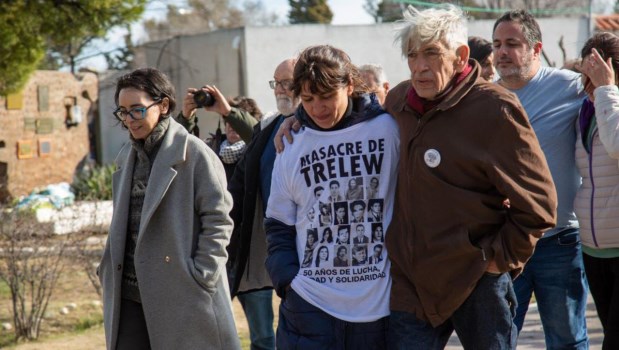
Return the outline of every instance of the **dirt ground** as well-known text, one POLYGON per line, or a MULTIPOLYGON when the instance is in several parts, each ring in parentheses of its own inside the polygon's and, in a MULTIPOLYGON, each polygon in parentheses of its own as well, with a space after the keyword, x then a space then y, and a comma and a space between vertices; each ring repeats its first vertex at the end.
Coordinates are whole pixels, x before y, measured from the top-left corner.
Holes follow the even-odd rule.
MULTIPOLYGON (((81 332, 72 332, 63 334, 59 334, 48 338, 44 338, 36 342, 24 343, 14 346, 8 347, 5 349, 18 350, 105 350, 104 330, 102 325, 98 325, 81 332)), ((240 303, 235 299, 233 306, 238 331, 242 344, 242 349, 249 349, 249 341, 248 328, 240 303)), ((276 296, 274 302, 274 307, 280 302, 276 296)))
MULTIPOLYGON (((51 316, 43 322, 40 340, 33 342, 24 342, 16 345, 0 346, 0 349, 25 350, 105 350, 105 343, 101 307, 94 303, 99 299, 93 287, 89 285, 86 275, 77 271, 65 275, 57 293, 52 298, 47 314, 51 316), (77 308, 66 315, 61 315, 58 311, 68 303, 77 303, 77 308), (77 329, 79 324, 94 324, 86 329, 77 329)), ((236 298, 233 302, 233 309, 239 336, 243 349, 249 349, 249 332, 247 323, 240 303, 236 298)), ((9 312, 10 298, 2 293, 0 297, 0 322, 10 322, 10 316, 9 312)), ((0 330, 1 335, 5 338, 9 338, 13 331, 0 330)), ((279 304, 279 299, 275 295, 273 306, 276 311, 279 304)))
MULTIPOLYGON (((39 349, 44 350, 94 350, 105 349, 104 331, 102 324, 102 309, 95 289, 90 282, 83 267, 76 263, 69 262, 59 279, 58 284, 51 299, 42 325, 40 339, 34 342, 22 342, 18 344, 11 343, 13 330, 0 330, 0 349, 27 350, 39 349), (60 312, 64 308, 69 309, 67 315, 60 312)), ((233 309, 237 325, 237 329, 243 349, 249 349, 249 335, 247 323, 242 308, 236 298, 233 302, 233 309)), ((0 323, 8 322, 12 323, 10 294, 6 285, 0 282, 0 323)), ((274 310, 276 310, 280 299, 274 296, 274 310)))

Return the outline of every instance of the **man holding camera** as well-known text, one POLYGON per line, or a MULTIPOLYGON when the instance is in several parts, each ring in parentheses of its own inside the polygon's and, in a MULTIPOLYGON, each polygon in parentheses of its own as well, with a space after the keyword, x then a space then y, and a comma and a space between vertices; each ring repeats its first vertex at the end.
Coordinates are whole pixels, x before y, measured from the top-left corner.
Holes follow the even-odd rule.
POLYGON ((257 124, 257 120, 250 114, 238 108, 231 107, 227 100, 215 86, 206 85, 200 89, 188 88, 183 101, 183 109, 175 119, 180 123, 191 133, 196 133, 198 120, 194 112, 199 108, 203 108, 207 111, 215 112, 221 115, 224 119, 239 135, 245 143, 249 143, 252 139, 253 127, 257 124))

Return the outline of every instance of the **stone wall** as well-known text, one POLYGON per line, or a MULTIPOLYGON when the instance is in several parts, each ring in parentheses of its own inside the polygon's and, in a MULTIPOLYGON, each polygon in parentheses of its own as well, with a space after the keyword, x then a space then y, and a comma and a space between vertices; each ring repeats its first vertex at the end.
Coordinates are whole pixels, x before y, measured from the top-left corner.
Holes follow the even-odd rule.
POLYGON ((36 71, 20 93, 9 96, 0 96, 0 145, 5 144, 0 150, 0 202, 28 194, 35 188, 64 181, 71 183, 76 167, 90 152, 88 133, 88 121, 95 106, 92 102, 98 96, 98 79, 94 73, 80 73, 76 75, 67 72, 49 71, 36 71), (81 121, 75 124, 76 114, 81 114, 81 121), (76 113, 79 108, 82 113, 76 113))

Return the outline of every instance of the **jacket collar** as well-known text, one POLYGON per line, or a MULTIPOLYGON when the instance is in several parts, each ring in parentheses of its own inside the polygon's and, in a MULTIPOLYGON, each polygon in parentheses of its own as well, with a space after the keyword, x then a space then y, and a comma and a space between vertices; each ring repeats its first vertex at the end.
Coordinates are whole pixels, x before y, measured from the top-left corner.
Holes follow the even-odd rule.
MULTIPOLYGON (((442 110, 446 110, 451 108, 460 102, 471 90, 480 76, 481 70, 479 65, 474 59, 469 59, 469 64, 472 68, 472 71, 458 84, 453 88, 451 90, 435 108, 442 110)), ((397 98, 393 105, 395 111, 413 110, 407 105, 407 98, 412 88, 412 84, 411 80, 407 80, 408 85, 404 95, 397 98)))
MULTIPOLYGON (((164 136, 158 153, 154 160, 144 201, 144 205, 142 211, 142 222, 140 226, 140 231, 138 235, 138 243, 149 221, 168 189, 177 172, 175 166, 185 161, 186 157, 189 134, 180 124, 171 118, 169 128, 164 136)), ((119 194, 114 200, 115 208, 123 208, 127 209, 129 204, 129 198, 128 194, 131 185, 133 168, 135 161, 135 151, 132 147, 129 151, 121 151, 116 160, 118 169, 114 174, 114 182, 119 190, 119 194)), ((131 147, 129 144, 124 147, 131 147)))

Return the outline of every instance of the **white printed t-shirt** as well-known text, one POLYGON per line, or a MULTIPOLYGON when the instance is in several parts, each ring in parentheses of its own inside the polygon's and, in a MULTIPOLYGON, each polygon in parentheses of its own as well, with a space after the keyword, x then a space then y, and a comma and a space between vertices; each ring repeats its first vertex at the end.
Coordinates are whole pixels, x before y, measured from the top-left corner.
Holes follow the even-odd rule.
POLYGON ((337 131, 319 131, 305 127, 295 136, 294 143, 286 145, 285 150, 275 158, 270 195, 266 216, 297 228, 296 243, 300 269, 291 286, 303 299, 336 318, 351 322, 370 322, 389 315, 390 279, 390 266, 384 241, 384 236, 392 216, 399 152, 399 131, 393 118, 386 113, 369 120, 337 131))

